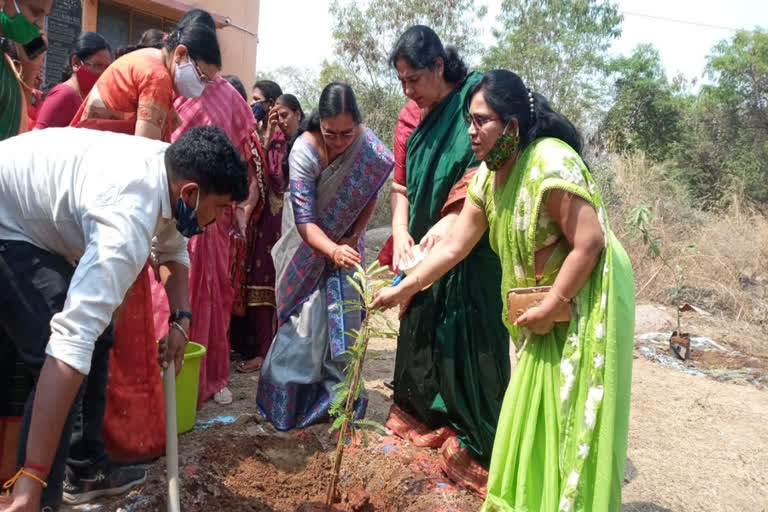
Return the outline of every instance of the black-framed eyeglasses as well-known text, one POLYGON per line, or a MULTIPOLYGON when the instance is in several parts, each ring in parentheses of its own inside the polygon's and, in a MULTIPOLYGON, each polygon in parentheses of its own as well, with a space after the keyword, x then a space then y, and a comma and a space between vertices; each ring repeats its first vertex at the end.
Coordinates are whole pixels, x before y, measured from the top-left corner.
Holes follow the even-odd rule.
POLYGON ((465 114, 464 118, 467 125, 472 124, 477 130, 481 130, 484 125, 490 122, 500 120, 500 118, 491 116, 485 116, 478 114, 465 114))

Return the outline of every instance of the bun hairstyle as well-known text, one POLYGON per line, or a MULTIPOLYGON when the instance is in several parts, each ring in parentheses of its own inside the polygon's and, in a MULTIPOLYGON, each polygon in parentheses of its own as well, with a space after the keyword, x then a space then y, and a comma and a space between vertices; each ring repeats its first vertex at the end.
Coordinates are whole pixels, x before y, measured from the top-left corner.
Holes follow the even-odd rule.
POLYGON ((67 80, 73 75, 72 58, 76 56, 82 61, 86 60, 87 58, 100 51, 105 50, 111 52, 110 46, 104 37, 97 33, 93 32, 82 32, 78 37, 74 43, 74 47, 65 68, 62 73, 61 78, 61 83, 67 80))
POLYGON ((161 30, 152 28, 144 31, 138 43, 138 48, 152 48, 161 49, 164 45, 164 41, 167 36, 167 34, 161 30))
POLYGON ((303 133, 307 131, 316 133, 320 132, 320 120, 332 118, 345 113, 350 113, 356 126, 362 123, 362 115, 359 109, 354 91, 349 84, 341 82, 331 82, 322 91, 317 106, 308 117, 303 119, 296 134, 288 142, 285 156, 282 163, 282 169, 287 184, 289 179, 289 156, 296 139, 303 133))
POLYGON ((537 139, 543 137, 552 137, 560 139, 569 145, 581 156, 583 146, 583 139, 576 127, 565 117, 552 109, 546 97, 538 93, 530 91, 518 75, 508 70, 497 69, 485 73, 482 79, 471 87, 467 96, 467 107, 476 93, 482 93, 485 100, 504 123, 514 119, 518 121, 521 150, 537 139))
POLYGON ((388 59, 392 67, 396 67, 397 62, 401 59, 405 59, 409 66, 417 70, 422 69, 434 70, 438 58, 442 58, 444 65, 444 72, 443 77, 445 81, 454 84, 460 83, 467 75, 467 66, 458 54, 458 50, 452 45, 444 46, 436 33, 429 27, 422 25, 414 25, 406 30, 397 41, 388 59))
POLYGON ((177 28, 165 39, 164 48, 172 53, 179 45, 183 45, 187 48, 190 58, 194 60, 198 59, 221 68, 222 59, 213 20, 210 14, 200 9, 193 9, 184 15, 177 28))

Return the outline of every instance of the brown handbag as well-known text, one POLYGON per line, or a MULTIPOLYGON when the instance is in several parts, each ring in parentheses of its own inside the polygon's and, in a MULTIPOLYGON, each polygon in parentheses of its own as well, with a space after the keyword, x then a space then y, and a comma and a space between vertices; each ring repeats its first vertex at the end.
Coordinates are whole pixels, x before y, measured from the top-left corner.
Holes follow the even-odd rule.
MULTIPOLYGON (((551 290, 552 286, 544 286, 540 287, 518 288, 509 290, 507 294, 508 315, 510 323, 514 324, 520 316, 530 309, 540 304, 551 290)), ((554 317, 555 322, 569 322, 571 319, 571 303, 559 302, 554 317)))

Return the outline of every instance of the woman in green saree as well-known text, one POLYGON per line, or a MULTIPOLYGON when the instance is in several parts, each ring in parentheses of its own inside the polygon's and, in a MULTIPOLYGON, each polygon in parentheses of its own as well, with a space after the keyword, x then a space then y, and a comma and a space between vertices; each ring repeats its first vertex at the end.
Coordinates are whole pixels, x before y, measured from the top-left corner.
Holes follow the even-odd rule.
POLYGON ((383 290, 375 303, 384 307, 402 302, 463 259, 490 226, 491 245, 501 259, 503 274, 500 280, 502 296, 514 288, 552 286, 541 302, 510 323, 506 304, 503 318, 521 355, 502 407, 491 463, 484 511, 526 512, 617 511, 621 509, 621 488, 627 443, 634 323, 634 288, 630 260, 609 228, 602 199, 579 153, 582 139, 571 123, 550 109, 545 98, 527 90, 519 77, 507 70, 490 71, 469 92, 469 133, 475 154, 484 162, 470 186, 467 200, 451 234, 397 287, 383 290), (571 306, 570 322, 554 322, 555 312, 565 303, 571 306))
MULTIPOLYGON (((497 290, 502 268, 485 235, 466 260, 430 288, 416 295, 403 312, 395 364, 394 401, 387 424, 394 433, 419 445, 439 449, 441 467, 453 481, 484 495, 489 460, 502 400, 509 378, 509 337, 500 319, 502 307, 497 290)), ((478 72, 469 74, 454 48, 444 48, 435 32, 424 26, 415 26, 408 29, 397 42, 389 60, 397 70, 406 96, 415 101, 421 111, 421 118, 407 140, 404 180, 396 176, 393 188, 393 268, 399 268, 408 259, 415 239, 427 248, 446 235, 452 228, 466 196, 466 188, 477 164, 466 135, 465 115, 467 91, 482 77, 478 72)))

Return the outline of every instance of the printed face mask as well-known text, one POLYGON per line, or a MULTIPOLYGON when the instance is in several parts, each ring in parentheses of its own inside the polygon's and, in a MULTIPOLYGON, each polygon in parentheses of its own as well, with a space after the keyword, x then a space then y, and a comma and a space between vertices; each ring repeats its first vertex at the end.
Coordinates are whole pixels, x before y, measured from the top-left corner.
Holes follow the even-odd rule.
POLYGON ((490 171, 497 171, 514 156, 519 146, 519 137, 518 132, 513 136, 506 133, 506 128, 497 139, 495 143, 483 160, 490 171))
POLYGON ((16 11, 16 15, 12 18, 7 15, 4 10, 0 9, 0 26, 3 36, 9 39, 25 45, 40 36, 40 29, 33 23, 26 19, 19 9, 18 3, 14 0, 14 4, 16 11))

